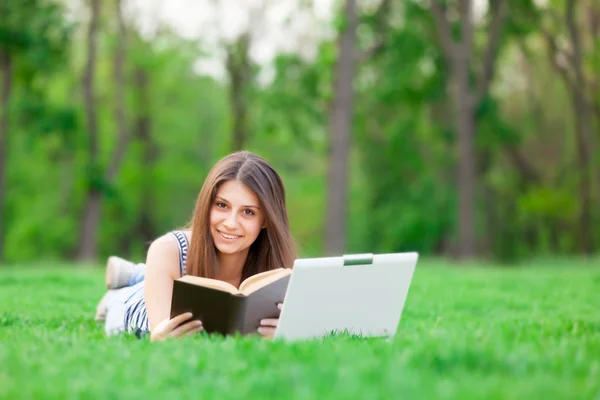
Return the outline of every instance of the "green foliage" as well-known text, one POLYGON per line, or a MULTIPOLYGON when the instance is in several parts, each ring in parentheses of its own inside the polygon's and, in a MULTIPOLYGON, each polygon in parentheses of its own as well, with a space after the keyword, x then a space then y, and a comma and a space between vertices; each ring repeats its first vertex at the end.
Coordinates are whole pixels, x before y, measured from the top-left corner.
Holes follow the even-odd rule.
POLYGON ((386 38, 385 52, 362 67, 358 82, 365 78, 365 84, 359 84, 355 140, 360 150, 360 162, 366 176, 362 196, 354 197, 355 201, 365 202, 363 214, 353 215, 354 219, 365 219, 365 231, 356 232, 353 242, 360 246, 361 251, 417 251, 425 253, 437 252, 453 223, 451 208, 453 192, 452 183, 443 177, 445 168, 451 165, 450 148, 438 125, 431 122, 429 105, 443 98, 445 71, 441 63, 441 55, 438 49, 432 47, 421 24, 423 10, 409 3, 403 8, 407 15, 401 28, 388 30, 386 38))
MULTIPOLYGON (((114 53, 117 39, 113 5, 103 4, 98 35, 98 52, 95 81, 100 153, 97 165, 89 166, 81 80, 86 57, 86 20, 68 22, 61 1, 11 0, 0 3, 0 49, 8 52, 15 64, 10 107, 5 216, 6 262, 70 258, 75 254, 88 184, 102 193, 102 211, 99 229, 100 259, 115 253, 142 261, 150 239, 187 222, 204 179, 213 163, 230 151, 232 118, 227 82, 196 74, 193 67, 198 58, 207 56, 205 39, 185 40, 166 28, 153 38, 142 38, 132 25, 127 27, 124 112, 130 138, 123 163, 114 181, 106 182, 105 177, 118 143, 115 110, 114 53)), ((416 250, 424 254, 450 254, 457 239, 456 135, 450 97, 449 67, 441 51, 431 10, 418 1, 391 2, 390 12, 359 15, 358 41, 360 58, 354 83, 355 95, 349 175, 348 252, 382 252, 416 250)), ((476 209, 478 241, 484 256, 512 262, 537 254, 572 254, 578 251, 580 199, 576 196, 579 178, 574 141, 574 114, 569 94, 550 62, 541 28, 545 14, 531 1, 510 0, 510 12, 503 30, 495 78, 488 94, 478 106, 476 142, 477 162, 476 209)), ((257 82, 258 65, 246 81, 250 133, 246 148, 267 157, 285 178, 291 225, 303 256, 322 255, 330 140, 328 116, 333 95, 334 66, 337 58, 336 37, 319 42, 315 59, 305 59, 296 54, 279 54, 275 60, 273 81, 264 84, 257 82)), ((583 24, 580 29, 587 47, 584 56, 585 75, 592 78, 600 57, 600 48, 583 24)), ((488 33, 483 28, 488 14, 475 29, 476 60, 482 60, 488 33)), ((336 7, 336 16, 328 26, 338 33, 345 25, 341 7, 336 7)), ((600 247, 600 213, 592 212, 596 248, 600 247)), ((600 192, 597 180, 592 183, 595 203, 600 192)), ((550 3, 551 10, 562 12, 563 4, 550 3)), ((480 71, 480 61, 471 72, 474 78, 480 71)), ((600 127, 600 119, 594 115, 594 128, 600 127)), ((458 32, 460 24, 453 22, 453 31, 458 32)))
POLYGON ((73 26, 67 23, 64 17, 64 7, 56 2, 50 2, 39 0, 7 0, 0 5, 0 49, 17 56, 16 60, 20 75, 26 82, 30 82, 40 69, 44 71, 50 71, 57 68, 65 57, 71 35, 73 31, 73 26))
POLYGON ((419 262, 395 339, 389 341, 338 334, 320 340, 292 343, 249 337, 208 337, 204 335, 158 343, 137 339, 133 336, 105 337, 102 325, 93 321, 96 304, 103 293, 103 272, 99 269, 76 269, 71 266, 17 267, 0 271, 0 342, 7 345, 0 346, 0 398, 94 398, 115 397, 140 398, 191 397, 263 399, 267 396, 290 399, 355 398, 389 398, 401 393, 413 399, 502 399, 515 398, 592 399, 600 395, 600 383, 597 378, 600 331, 597 299, 600 271, 594 266, 568 260, 536 263, 528 268, 448 268, 447 264, 427 260, 419 262))
POLYGON ((290 135, 290 139, 295 143, 307 148, 318 148, 323 146, 325 133, 321 127, 326 124, 326 109, 331 96, 330 79, 329 74, 324 72, 331 66, 328 54, 329 46, 324 46, 321 50, 318 64, 311 65, 304 62, 296 55, 281 55, 275 61, 276 75, 274 81, 263 91, 257 96, 260 101, 256 104, 257 114, 257 124, 260 132, 272 139, 276 135, 290 135))

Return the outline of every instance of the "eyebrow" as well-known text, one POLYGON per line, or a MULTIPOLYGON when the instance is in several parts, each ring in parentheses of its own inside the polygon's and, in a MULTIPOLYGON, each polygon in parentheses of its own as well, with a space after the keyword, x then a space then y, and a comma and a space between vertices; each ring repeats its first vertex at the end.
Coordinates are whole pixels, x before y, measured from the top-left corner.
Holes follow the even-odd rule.
MULTIPOLYGON (((243 205, 242 208, 252 208, 259 209, 260 211, 260 207, 255 205, 243 205)), ((219 199, 227 203, 231 204, 228 200, 220 196, 216 196, 216 199, 219 199)))

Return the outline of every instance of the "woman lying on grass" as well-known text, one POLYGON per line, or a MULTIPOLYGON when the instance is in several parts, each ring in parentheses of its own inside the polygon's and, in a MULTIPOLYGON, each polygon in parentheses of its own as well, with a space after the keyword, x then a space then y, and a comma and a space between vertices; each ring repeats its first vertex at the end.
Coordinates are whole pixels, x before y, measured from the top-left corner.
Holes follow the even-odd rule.
MULTIPOLYGON (((285 190, 280 176, 263 158, 248 152, 239 152, 228 155, 218 162, 209 173, 197 199, 192 219, 184 229, 170 232, 155 240, 149 247, 145 264, 134 264, 116 257, 109 258, 106 274, 106 283, 109 290, 98 306, 95 320, 104 320, 106 334, 134 332, 138 335, 149 332, 151 341, 197 333, 203 329, 201 321, 191 320, 192 315, 188 313, 170 318, 171 299, 174 280, 186 274, 216 279, 230 283, 237 287, 246 278, 258 273, 282 267, 291 267, 296 257, 294 242, 289 227, 285 198, 285 190)), ((277 323, 277 318, 263 321, 257 332, 266 337, 273 337, 277 323)))

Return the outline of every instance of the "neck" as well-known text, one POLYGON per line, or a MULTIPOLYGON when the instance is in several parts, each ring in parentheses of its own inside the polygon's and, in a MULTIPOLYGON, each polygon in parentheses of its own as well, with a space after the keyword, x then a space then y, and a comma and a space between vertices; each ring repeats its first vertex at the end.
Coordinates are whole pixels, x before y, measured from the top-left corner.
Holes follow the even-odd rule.
POLYGON ((217 279, 231 283, 238 286, 241 280, 243 268, 248 254, 248 249, 245 252, 233 254, 224 254, 220 253, 218 254, 219 264, 219 270, 217 279))

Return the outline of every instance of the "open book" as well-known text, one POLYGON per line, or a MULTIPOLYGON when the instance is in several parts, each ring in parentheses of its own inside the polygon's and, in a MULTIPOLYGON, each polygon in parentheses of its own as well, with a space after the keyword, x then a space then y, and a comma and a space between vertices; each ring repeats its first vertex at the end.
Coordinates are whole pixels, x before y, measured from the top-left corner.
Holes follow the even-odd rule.
POLYGON ((254 275, 243 281, 238 288, 226 282, 218 280, 187 275, 175 280, 173 290, 170 314, 171 318, 186 312, 192 312, 193 318, 202 321, 204 329, 207 333, 218 333, 224 335, 239 333, 243 334, 256 333, 262 318, 278 318, 280 312, 276 304, 283 302, 292 270, 287 268, 280 268, 254 275))

